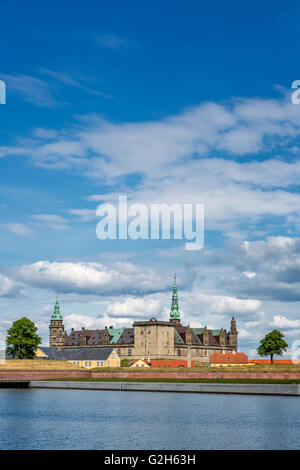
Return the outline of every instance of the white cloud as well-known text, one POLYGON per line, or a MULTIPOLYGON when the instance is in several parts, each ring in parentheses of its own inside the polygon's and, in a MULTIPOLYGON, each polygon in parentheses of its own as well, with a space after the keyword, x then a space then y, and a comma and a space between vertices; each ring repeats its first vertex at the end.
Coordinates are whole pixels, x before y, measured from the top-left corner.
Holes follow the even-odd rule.
POLYGON ((37 221, 42 223, 42 226, 46 225, 47 226, 52 229, 57 230, 66 229, 67 227, 68 221, 62 217, 58 215, 50 214, 38 214, 30 216, 35 220, 37 220, 37 221))
POLYGON ((46 75, 51 78, 63 84, 77 88, 89 93, 107 98, 108 99, 112 99, 112 97, 98 90, 89 87, 83 84, 81 79, 76 79, 70 76, 63 72, 50 70, 48 69, 43 69, 43 68, 39 70, 41 73, 46 75))
POLYGON ((15 234, 23 236, 29 237, 33 235, 33 232, 31 228, 30 229, 27 225, 20 223, 18 223, 14 222, 16 223, 12 223, 4 224, 4 225, 8 230, 15 234))
MULTIPOLYGON (((200 104, 177 115, 156 121, 132 123, 112 123, 104 119, 93 116, 82 118, 81 126, 60 132, 50 143, 46 137, 43 142, 40 137, 14 149, 6 147, 0 148, 0 155, 26 154, 34 164, 41 167, 68 170, 76 169, 98 182, 111 184, 117 182, 120 191, 126 191, 132 202, 185 202, 204 203, 206 229, 219 230, 226 234, 237 234, 242 223, 251 220, 255 223, 265 216, 289 217, 289 225, 296 227, 300 221, 293 218, 300 205, 300 195, 289 187, 298 184, 300 173, 300 162, 295 159, 288 161, 271 158, 269 151, 279 147, 288 152, 289 144, 300 135, 300 118, 293 105, 287 100, 244 99, 221 105, 212 102, 200 104), (234 161, 227 156, 251 154, 264 151, 264 161, 234 161), (138 175, 144 183, 129 191, 125 179, 131 174, 138 175)), ((82 214, 82 220, 90 216, 82 214)))
POLYGON ((58 262, 40 261, 30 265, 24 265, 15 271, 17 277, 24 282, 36 287, 53 289, 55 292, 85 294, 105 296, 106 295, 141 294, 154 292, 169 287, 166 281, 149 268, 140 268, 129 263, 115 263, 108 267, 99 263, 69 262, 58 262))
POLYGON ((222 276, 219 281, 219 285, 235 291, 239 295, 264 299, 275 299, 285 301, 300 301, 300 238, 295 238, 279 236, 267 237, 267 240, 248 241, 233 244, 230 259, 238 271, 222 276), (244 275, 250 273, 255 272, 255 276, 244 275))
POLYGON ((248 278, 251 279, 255 277, 256 277, 257 274, 254 272, 248 272, 246 271, 242 274, 248 278))
POLYGON ((208 312, 220 315, 227 314, 238 314, 243 315, 252 314, 256 314, 262 310, 262 305, 259 300, 249 299, 240 299, 235 297, 220 295, 216 295, 196 294, 195 302, 199 305, 203 305, 208 308, 208 312))
POLYGON ((0 297, 9 297, 13 298, 23 296, 27 295, 26 294, 25 288, 24 284, 15 281, 1 274, 0 275, 0 297))
POLYGON ((270 324, 276 328, 289 329, 295 329, 300 328, 300 320, 292 320, 282 315, 275 315, 274 317, 273 315, 273 320, 270 324))
POLYGON ((53 98, 51 89, 48 83, 42 80, 29 76, 20 74, 10 75, 5 74, 1 74, 0 76, 2 80, 6 81, 10 91, 16 94, 25 101, 38 106, 50 108, 55 108, 57 104, 56 100, 53 98))
POLYGON ((96 209, 72 209, 68 212, 71 214, 79 217, 79 220, 82 222, 87 222, 96 219, 96 209))
POLYGON ((161 309, 160 302, 158 298, 153 298, 149 299, 142 298, 130 297, 122 302, 113 302, 109 304, 106 311, 108 315, 115 317, 138 317, 142 318, 147 317, 157 316, 157 314, 161 309))
POLYGON ((64 319, 64 324, 69 333, 72 327, 76 330, 81 330, 82 327, 89 329, 102 329, 106 326, 112 326, 116 328, 125 327, 132 327, 132 319, 126 318, 110 318, 107 314, 100 318, 97 318, 86 315, 78 314, 68 314, 64 319))

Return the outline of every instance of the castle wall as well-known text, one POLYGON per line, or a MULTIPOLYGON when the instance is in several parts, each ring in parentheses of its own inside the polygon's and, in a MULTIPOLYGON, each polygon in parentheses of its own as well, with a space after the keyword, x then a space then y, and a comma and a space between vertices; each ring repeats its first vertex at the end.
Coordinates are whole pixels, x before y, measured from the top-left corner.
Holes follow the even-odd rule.
POLYGON ((132 351, 132 357, 142 357, 146 358, 150 357, 154 358, 175 356, 174 339, 174 325, 168 322, 134 322, 134 347, 132 351))

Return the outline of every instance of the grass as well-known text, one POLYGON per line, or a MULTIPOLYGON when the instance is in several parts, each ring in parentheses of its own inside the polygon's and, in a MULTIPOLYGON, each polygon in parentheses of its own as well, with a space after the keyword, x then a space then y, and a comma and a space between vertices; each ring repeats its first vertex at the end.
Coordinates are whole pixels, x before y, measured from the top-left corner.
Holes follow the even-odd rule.
POLYGON ((84 370, 66 361, 60 361, 42 360, 34 359, 36 360, 14 359, 7 359, 5 363, 0 365, 0 371, 5 370, 33 370, 31 371, 40 370, 84 370))
POLYGON ((203 372, 217 372, 222 374, 228 372, 259 372, 263 371, 282 372, 300 372, 300 364, 259 364, 248 366, 215 367, 209 367, 208 364, 203 363, 202 365, 191 368, 186 368, 180 367, 174 368, 168 367, 166 368, 162 367, 138 368, 134 368, 123 366, 119 368, 98 368, 88 369, 94 372, 102 372, 106 371, 117 372, 129 372, 140 373, 145 374, 153 372, 170 373, 175 372, 180 373, 203 372))
POLYGON ((210 383, 247 384, 300 384, 300 379, 293 380, 277 379, 208 379, 201 378, 199 379, 189 379, 184 378, 180 379, 172 378, 148 378, 145 377, 141 378, 101 378, 97 379, 87 378, 79 378, 51 379, 47 379, 47 381, 63 381, 86 382, 132 382, 175 383, 210 383))
POLYGON ((163 373, 181 373, 186 374, 194 372, 211 372, 224 375, 228 372, 240 373, 241 372, 272 372, 300 372, 300 364, 262 364, 250 366, 223 367, 215 368, 208 367, 208 365, 204 363, 194 368, 156 368, 152 367, 148 368, 132 368, 128 367, 130 361, 122 360, 122 367, 118 368, 99 368, 87 369, 73 365, 73 364, 66 361, 56 361, 36 359, 34 360, 7 359, 5 363, 0 365, 0 370, 72 370, 81 371, 104 372, 112 372, 116 373, 121 372, 129 372, 138 375, 142 374, 146 377, 148 373, 158 372, 163 373))

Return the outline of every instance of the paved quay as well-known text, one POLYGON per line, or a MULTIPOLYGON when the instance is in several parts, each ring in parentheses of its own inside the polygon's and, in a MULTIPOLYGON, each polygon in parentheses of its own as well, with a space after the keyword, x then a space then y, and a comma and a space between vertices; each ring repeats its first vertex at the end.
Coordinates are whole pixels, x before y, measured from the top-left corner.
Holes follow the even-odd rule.
POLYGON ((190 383, 171 383, 115 382, 96 382, 62 381, 29 381, 29 388, 65 389, 92 390, 138 391, 159 392, 204 393, 236 394, 259 395, 277 395, 300 396, 300 384, 224 384, 190 383))

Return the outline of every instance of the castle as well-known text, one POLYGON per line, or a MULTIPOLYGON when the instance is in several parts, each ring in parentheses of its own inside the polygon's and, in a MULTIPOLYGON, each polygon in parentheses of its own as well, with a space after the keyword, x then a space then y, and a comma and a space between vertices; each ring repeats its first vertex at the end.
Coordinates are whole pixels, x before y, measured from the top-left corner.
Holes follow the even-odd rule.
POLYGON ((101 348, 114 347, 121 358, 149 358, 154 359, 158 358, 175 359, 181 357, 200 362, 208 362, 211 354, 215 352, 232 351, 237 351, 238 345, 238 333, 234 317, 232 317, 230 330, 222 329, 194 328, 181 325, 176 280, 175 276, 172 297, 172 301, 169 321, 161 321, 153 317, 148 321, 135 321, 132 328, 120 328, 106 327, 102 329, 90 330, 83 328, 79 330, 72 329, 69 335, 65 330, 57 299, 54 312, 51 318, 49 329, 50 334, 49 347, 79 348, 101 348))

